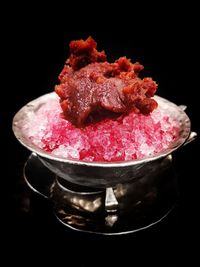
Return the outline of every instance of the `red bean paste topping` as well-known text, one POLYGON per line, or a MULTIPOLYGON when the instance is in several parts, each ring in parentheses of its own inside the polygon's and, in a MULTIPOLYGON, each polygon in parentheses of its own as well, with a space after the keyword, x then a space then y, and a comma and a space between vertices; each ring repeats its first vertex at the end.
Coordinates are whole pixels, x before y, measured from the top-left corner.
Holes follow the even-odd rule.
POLYGON ((71 41, 70 45, 70 55, 62 71, 59 76, 60 84, 55 86, 55 90, 60 98, 60 102, 64 117, 78 127, 83 127, 88 121, 91 122, 96 115, 98 118, 117 114, 126 114, 133 111, 137 113, 141 113, 147 115, 153 111, 157 106, 157 102, 152 98, 157 90, 157 83, 150 78, 139 78, 138 74, 144 68, 139 62, 133 63, 125 57, 121 57, 113 63, 106 62, 106 55, 104 51, 98 52, 96 48, 97 44, 90 36, 86 41, 82 40, 75 41, 71 41))

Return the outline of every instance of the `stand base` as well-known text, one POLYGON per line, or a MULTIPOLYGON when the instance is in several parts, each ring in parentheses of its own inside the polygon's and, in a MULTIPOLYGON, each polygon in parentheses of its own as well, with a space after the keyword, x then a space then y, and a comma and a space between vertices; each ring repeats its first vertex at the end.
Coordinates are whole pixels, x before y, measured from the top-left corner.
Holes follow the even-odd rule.
POLYGON ((109 235, 115 235, 131 233, 146 229, 162 221, 172 210, 176 203, 178 195, 176 176, 171 163, 171 156, 164 159, 159 165, 157 169, 139 179, 123 184, 116 185, 112 190, 116 199, 116 205, 110 208, 106 203, 107 193, 107 189, 92 189, 79 186, 70 183, 61 178, 57 177, 50 171, 46 168, 38 158, 36 154, 32 153, 25 164, 24 169, 24 177, 27 184, 33 191, 48 199, 54 203, 54 212, 57 218, 61 223, 70 228, 79 231, 109 235))

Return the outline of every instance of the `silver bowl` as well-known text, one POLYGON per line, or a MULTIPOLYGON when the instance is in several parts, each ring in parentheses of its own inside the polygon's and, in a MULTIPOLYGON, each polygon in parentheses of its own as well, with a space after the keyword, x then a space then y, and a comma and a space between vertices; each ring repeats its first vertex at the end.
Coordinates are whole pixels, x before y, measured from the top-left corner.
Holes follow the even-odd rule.
POLYGON ((197 133, 191 132, 191 125, 190 120, 184 111, 185 106, 178 106, 167 100, 158 96, 154 96, 159 105, 161 105, 168 115, 177 120, 180 126, 180 132, 178 138, 165 150, 153 156, 137 160, 118 162, 111 162, 107 163, 103 162, 88 162, 63 158, 59 156, 56 156, 44 151, 32 143, 32 142, 27 136, 23 129, 23 127, 39 108, 51 99, 57 97, 55 93, 49 93, 38 98, 30 102, 18 111, 13 120, 13 130, 15 135, 19 142, 31 151, 35 153, 46 167, 58 176, 74 184, 95 188, 104 188, 113 187, 120 183, 125 183, 137 178, 142 177, 153 169, 167 156, 176 150, 184 144, 194 139, 197 133))

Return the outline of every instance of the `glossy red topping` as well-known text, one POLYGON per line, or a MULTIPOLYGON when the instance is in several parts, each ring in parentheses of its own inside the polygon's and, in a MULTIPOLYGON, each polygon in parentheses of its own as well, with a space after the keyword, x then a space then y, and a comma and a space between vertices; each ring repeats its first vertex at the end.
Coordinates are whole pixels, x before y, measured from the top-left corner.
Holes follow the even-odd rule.
POLYGON ((152 98, 156 92, 157 86, 156 82, 149 78, 140 79, 138 76, 139 72, 143 69, 143 66, 137 62, 133 64, 130 60, 125 57, 121 57, 113 63, 107 63, 106 58, 105 51, 99 52, 96 49, 97 43, 90 37, 85 41, 81 40, 77 41, 72 41, 70 44, 70 56, 59 76, 60 84, 55 87, 55 91, 59 95, 61 107, 63 111, 64 117, 78 127, 84 126, 87 122, 92 120, 96 117, 99 118, 116 114, 128 113, 133 111, 136 113, 141 113, 146 115, 153 111, 157 106, 157 102, 152 98))

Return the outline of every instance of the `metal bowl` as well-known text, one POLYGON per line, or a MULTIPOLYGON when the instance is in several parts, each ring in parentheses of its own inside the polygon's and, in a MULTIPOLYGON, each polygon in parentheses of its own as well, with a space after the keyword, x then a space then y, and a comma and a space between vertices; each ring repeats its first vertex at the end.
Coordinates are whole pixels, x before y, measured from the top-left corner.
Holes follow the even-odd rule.
POLYGON ((45 166, 58 176, 70 182, 78 185, 96 188, 103 188, 116 186, 119 183, 124 183, 143 176, 155 168, 165 157, 173 152, 186 143, 192 140, 196 135, 193 131, 191 134, 191 125, 190 120, 184 111, 184 106, 178 106, 167 100, 155 95, 155 99, 165 112, 179 123, 180 127, 180 132, 178 138, 165 150, 153 156, 137 160, 118 162, 88 162, 63 158, 59 156, 56 156, 44 151, 32 143, 32 142, 27 136, 23 129, 25 124, 29 121, 36 111, 49 100, 58 96, 54 93, 49 93, 38 98, 30 102, 17 112, 13 120, 13 130, 15 135, 19 142, 32 152, 35 152, 45 166))

